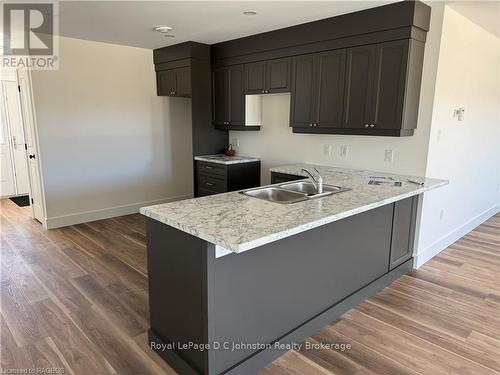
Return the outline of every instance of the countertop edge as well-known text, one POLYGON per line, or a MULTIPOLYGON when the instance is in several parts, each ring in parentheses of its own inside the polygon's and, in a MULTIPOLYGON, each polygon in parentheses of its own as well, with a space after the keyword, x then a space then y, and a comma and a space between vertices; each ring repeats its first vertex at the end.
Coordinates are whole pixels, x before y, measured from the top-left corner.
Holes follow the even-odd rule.
POLYGON ((209 163, 224 165, 241 164, 245 163, 256 162, 260 161, 260 159, 255 157, 241 157, 245 159, 235 160, 231 160, 227 161, 214 159, 207 159, 206 157, 202 156, 196 156, 195 155, 194 160, 209 163))
POLYGON ((280 232, 271 234, 255 240, 238 244, 232 243, 227 243, 211 236, 200 233, 195 229, 177 224, 177 222, 171 221, 163 217, 159 218, 147 209, 155 206, 141 207, 139 211, 143 215, 168 225, 206 241, 225 248, 237 254, 253 249, 284 238, 327 224, 388 204, 389 204, 444 186, 448 185, 449 181, 443 181, 430 186, 423 186, 420 188, 404 194, 394 196, 381 201, 375 202, 330 216, 280 232))

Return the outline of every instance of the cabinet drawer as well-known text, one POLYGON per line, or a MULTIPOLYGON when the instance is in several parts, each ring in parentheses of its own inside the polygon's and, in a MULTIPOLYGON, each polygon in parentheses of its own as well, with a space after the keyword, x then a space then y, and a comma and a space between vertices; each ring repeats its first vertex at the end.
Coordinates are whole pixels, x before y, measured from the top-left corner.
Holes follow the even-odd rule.
POLYGON ((214 163, 198 162, 197 167, 198 173, 201 173, 207 175, 214 175, 224 177, 226 176, 226 166, 214 163))
POLYGON ((226 181, 223 179, 218 178, 200 174, 199 176, 198 174, 198 187, 199 189, 208 190, 221 193, 227 191, 226 181))

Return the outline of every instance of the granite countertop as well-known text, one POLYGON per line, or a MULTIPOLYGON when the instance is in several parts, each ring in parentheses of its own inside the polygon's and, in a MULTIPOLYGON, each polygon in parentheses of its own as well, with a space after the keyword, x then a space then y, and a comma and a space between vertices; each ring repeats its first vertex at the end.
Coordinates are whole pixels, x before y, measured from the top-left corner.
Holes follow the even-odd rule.
POLYGON ((325 166, 318 166, 303 164, 295 164, 271 168, 271 171, 291 174, 302 175, 301 168, 318 168, 326 184, 336 185, 352 189, 341 193, 291 204, 280 204, 250 197, 237 192, 232 192, 185 200, 141 208, 140 212, 144 215, 212 243, 229 252, 240 253, 277 240, 390 203, 423 193, 429 190, 448 184, 449 181, 411 176, 397 175, 372 171, 347 169, 325 166), (370 176, 381 176, 392 177, 396 180, 403 181, 402 186, 368 185, 370 176), (423 181, 424 185, 407 182, 409 178, 423 181))
POLYGON ((227 156, 223 154, 216 155, 196 156, 194 158, 195 160, 226 165, 235 164, 245 163, 259 161, 259 158, 244 156, 227 156))

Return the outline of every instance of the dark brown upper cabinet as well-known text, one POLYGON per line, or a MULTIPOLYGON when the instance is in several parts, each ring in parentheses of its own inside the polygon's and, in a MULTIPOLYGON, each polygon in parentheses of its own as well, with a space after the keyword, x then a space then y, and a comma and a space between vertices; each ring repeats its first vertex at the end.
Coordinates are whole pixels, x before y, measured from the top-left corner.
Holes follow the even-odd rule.
POLYGON ((343 113, 345 65, 346 53, 345 49, 322 53, 318 55, 317 92, 317 113, 316 126, 328 128, 333 128, 337 127, 342 123, 343 113))
POLYGON ((244 65, 234 65, 213 70, 213 122, 216 127, 228 128, 231 126, 245 126, 245 108, 244 85, 244 65))
POLYGON ((314 54, 292 57, 292 90, 290 109, 290 125, 294 127, 311 127, 316 118, 316 95, 317 55, 314 54))
POLYGON ((260 94, 275 93, 290 92, 290 70, 291 58, 284 58, 265 61, 261 61, 253 63, 245 64, 245 94, 260 94))
POLYGON ((157 72, 157 94, 160 96, 166 96, 189 97, 191 96, 191 71, 190 67, 183 67, 174 69, 161 70, 157 72))
POLYGON ((404 104, 407 73, 408 49, 409 44, 408 40, 404 40, 377 44, 377 51, 375 96, 373 123, 375 128, 386 129, 401 129, 404 104))
POLYGON ((374 96, 375 80, 376 46, 372 45, 357 47, 347 49, 347 59, 345 89, 345 102, 344 127, 349 128, 365 128, 373 119, 373 107, 375 103, 374 96))
POLYGON ((331 128, 340 127, 342 123, 345 67, 345 49, 300 56, 292 58, 292 87, 290 125, 295 128, 331 128))
POLYGON ((347 52, 347 59, 345 93, 345 115, 344 127, 349 128, 382 129, 401 129, 405 91, 409 40, 401 40, 373 45, 350 48, 347 52))

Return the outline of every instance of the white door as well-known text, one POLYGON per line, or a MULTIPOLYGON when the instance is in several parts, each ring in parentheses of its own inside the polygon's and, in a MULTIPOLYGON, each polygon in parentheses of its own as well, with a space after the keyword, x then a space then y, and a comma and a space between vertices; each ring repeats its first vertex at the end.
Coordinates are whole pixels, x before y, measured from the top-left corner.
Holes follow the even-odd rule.
POLYGON ((5 106, 10 132, 11 142, 11 146, 13 158, 14 176, 16 188, 16 195, 22 195, 29 194, 29 181, 27 157, 25 147, 24 135, 18 92, 18 84, 14 81, 3 81, 5 98, 5 106))
POLYGON ((18 75, 18 82, 20 89, 20 98, 22 118, 23 122, 26 146, 26 152, 28 156, 28 173, 30 181, 30 196, 32 212, 33 217, 44 224, 44 206, 41 182, 41 178, 38 160, 37 143, 34 110, 30 72, 26 69, 19 69, 17 73, 18 75))
MULTIPOLYGON (((15 195, 15 187, 13 171, 11 148, 10 147, 9 134, 7 120, 3 100, 0 106, 1 113, 0 136, 0 196, 10 196, 15 195)), ((0 84, 1 97, 4 98, 3 88, 0 84)))

